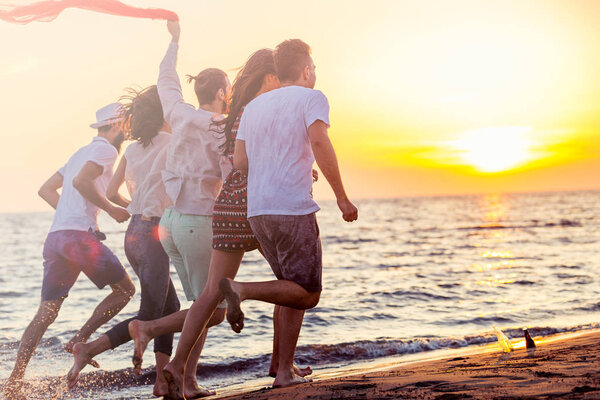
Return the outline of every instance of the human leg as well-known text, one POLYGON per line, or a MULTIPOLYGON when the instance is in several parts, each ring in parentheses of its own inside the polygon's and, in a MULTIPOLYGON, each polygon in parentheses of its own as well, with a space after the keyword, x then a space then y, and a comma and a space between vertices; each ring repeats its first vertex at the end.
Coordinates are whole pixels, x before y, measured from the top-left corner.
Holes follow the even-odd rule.
POLYGON ((110 285, 112 291, 106 298, 102 300, 94 310, 91 316, 69 342, 67 345, 72 348, 77 342, 84 342, 101 326, 117 315, 132 297, 135 291, 135 287, 128 274, 119 281, 110 285))
MULTIPOLYGON (((140 309, 137 316, 121 322, 112 328, 99 338, 89 343, 77 343, 73 348, 74 363, 67 377, 70 387, 74 386, 77 381, 79 373, 93 357, 109 349, 113 349, 132 339, 128 331, 128 323, 134 319, 150 320, 162 316, 170 287, 169 268, 169 260, 156 236, 157 221, 147 221, 142 219, 140 215, 135 215, 130 223, 125 238, 125 253, 132 267, 140 279, 141 293, 140 309)), ((170 341, 161 344, 158 350, 170 357, 172 342, 172 334, 169 335, 170 341)), ((170 307, 179 307, 178 302, 170 307)))
POLYGON ((153 387, 153 396, 160 397, 168 395, 168 384, 164 377, 162 372, 164 368, 169 361, 170 355, 165 354, 160 352, 155 352, 155 368, 156 376, 155 383, 153 387))
POLYGON ((54 300, 42 301, 34 317, 25 330, 21 339, 18 350, 14 368, 3 389, 5 396, 9 399, 18 398, 22 397, 21 390, 24 376, 26 368, 35 350, 48 327, 54 322, 62 305, 64 298, 54 300))
MULTIPOLYGON (((279 347, 280 343, 279 339, 281 334, 280 325, 280 319, 279 317, 282 307, 283 306, 275 305, 274 309, 273 318, 273 326, 274 330, 273 341, 273 346, 271 362, 269 368, 269 376, 276 377, 279 364, 279 347)), ((312 370, 310 366, 301 368, 294 364, 293 363, 292 367, 296 375, 303 377, 312 374, 312 370)))
POLYGON ((64 251, 69 253, 69 263, 79 266, 86 276, 100 289, 107 285, 111 286, 111 293, 99 303, 90 317, 81 328, 65 346, 68 351, 72 351, 74 344, 80 342, 84 342, 101 326, 117 315, 133 296, 135 292, 135 287, 130 277, 114 253, 97 239, 91 232, 79 232, 77 241, 64 251))
POLYGON ((207 283, 204 289, 200 295, 190 308, 186 317, 182 333, 178 343, 176 353, 171 363, 174 366, 183 368, 194 345, 201 334, 205 330, 218 305, 223 301, 223 296, 219 290, 218 284, 221 279, 228 277, 235 277, 239 268, 244 252, 226 252, 217 250, 213 250, 207 283))
POLYGON ((239 304, 246 300, 257 300, 300 310, 310 309, 316 306, 320 298, 320 292, 308 292, 301 286, 294 282, 285 280, 278 280, 262 282, 242 282, 234 281, 228 278, 223 278, 220 283, 220 289, 228 303, 227 315, 227 319, 234 331, 238 333, 243 329, 244 323, 244 315, 239 304))
MULTIPOLYGON (((190 276, 189 263, 189 252, 195 250, 195 246, 198 244, 194 239, 198 234, 196 224, 195 216, 180 213, 174 209, 167 209, 160 220, 159 229, 159 238, 164 249, 174 266, 184 291, 185 296, 188 301, 194 301, 199 294, 195 292, 193 285, 194 279, 190 276)), ((202 250, 205 244, 200 244, 202 250)))
MULTIPOLYGON (((164 366, 169 362, 171 355, 174 332, 169 332, 157 337, 154 342, 155 365, 156 377, 155 384, 153 390, 154 395, 158 397, 168 394, 168 385, 162 373, 164 366)), ((173 284, 169 278, 169 286, 165 306, 163 309, 163 315, 167 316, 176 312, 179 310, 180 306, 173 284)))
POLYGON ((74 361, 72 366, 67 375, 67 381, 69 389, 73 388, 79 380, 79 374, 84 367, 89 364, 93 357, 106 351, 112 347, 108 336, 105 334, 93 341, 88 343, 82 342, 78 342, 74 344, 72 352, 74 361))
POLYGON ((169 391, 168 396, 174 398, 181 398, 183 392, 186 398, 195 398, 213 395, 214 391, 209 390, 197 383, 197 378, 196 374, 198 362, 205 342, 208 330, 211 327, 219 324, 224 320, 225 309, 221 308, 217 308, 207 322, 206 327, 196 339, 191 350, 188 354, 183 367, 175 365, 172 362, 166 365, 163 370, 164 375, 169 384, 169 391))
POLYGON ((188 382, 196 382, 195 376, 196 366, 208 328, 221 322, 224 317, 224 308, 217 308, 222 303, 223 297, 219 290, 218 284, 221 279, 227 277, 235 277, 239 268, 244 252, 228 252, 217 250, 213 250, 210 260, 209 272, 205 287, 190 309, 186 318, 183 330, 179 340, 175 356, 167 367, 171 378, 175 383, 174 388, 185 384, 187 393, 189 386, 188 382), (184 371, 187 376, 183 379, 184 371))
POLYGON ((241 302, 247 299, 259 300, 283 306, 275 310, 275 333, 274 341, 277 370, 274 387, 283 387, 309 381, 300 374, 293 364, 293 360, 305 310, 316 306, 320 298, 321 286, 321 246, 318 227, 314 214, 305 216, 263 216, 250 218, 250 223, 255 234, 261 245, 262 252, 279 280, 268 282, 246 283, 237 282, 227 278, 221 279, 220 288, 228 303, 227 317, 234 331, 239 332, 243 327, 243 313, 240 307, 241 302))
POLYGON ((50 232, 45 240, 43 252, 44 268, 41 295, 41 303, 36 314, 24 332, 20 343, 14 368, 4 388, 4 392, 8 398, 20 398, 20 390, 27 365, 49 325, 56 319, 61 306, 69 291, 75 282, 81 270, 64 256, 64 247, 76 245, 79 238, 78 232, 64 231, 50 232))
POLYGON ((149 342, 154 338, 166 334, 180 332, 183 328, 188 309, 178 311, 156 320, 146 321, 135 319, 128 323, 128 331, 134 343, 134 353, 132 360, 134 367, 134 372, 141 373, 141 368, 143 360, 143 355, 149 342))
POLYGON ((302 216, 291 216, 269 215, 253 217, 249 220, 253 230, 261 245, 261 251, 269 263, 278 281, 242 283, 225 278, 220 281, 220 288, 228 302, 227 318, 234 331, 240 332, 243 327, 243 313, 240 307, 240 303, 247 299, 257 300, 302 310, 314 307, 319 302, 321 287, 321 246, 318 227, 314 214, 302 216))
POLYGON ((280 311, 279 320, 279 330, 280 334, 279 341, 279 363, 275 381, 274 380, 273 387, 284 387, 291 386, 296 384, 311 381, 296 373, 293 362, 297 341, 299 336, 304 314, 305 311, 287 307, 282 307, 280 311))
POLYGON ((68 343, 71 347, 74 358, 74 363, 67 376, 69 387, 72 388, 77 382, 79 377, 79 373, 87 364, 91 362, 94 356, 103 352, 111 348, 110 338, 106 335, 103 335, 98 339, 89 344, 85 343, 90 336, 101 326, 107 322, 125 306, 133 295, 135 288, 128 274, 118 282, 110 285, 112 290, 110 294, 96 307, 91 316, 73 338, 68 343))
MULTIPOLYGON (((140 374, 143 360, 143 355, 148 344, 152 339, 159 336, 181 331, 188 310, 181 310, 155 320, 146 321, 136 320, 131 321, 128 325, 128 332, 134 342, 134 353, 132 357, 135 372, 140 374)), ((181 215, 175 209, 166 209, 159 223, 158 234, 161 244, 166 253, 174 265, 186 293, 186 297, 193 295, 189 285, 189 278, 185 266, 183 257, 174 238, 174 227, 176 231, 181 215)), ((174 288, 170 282, 168 300, 168 304, 172 306, 177 300, 174 288)))

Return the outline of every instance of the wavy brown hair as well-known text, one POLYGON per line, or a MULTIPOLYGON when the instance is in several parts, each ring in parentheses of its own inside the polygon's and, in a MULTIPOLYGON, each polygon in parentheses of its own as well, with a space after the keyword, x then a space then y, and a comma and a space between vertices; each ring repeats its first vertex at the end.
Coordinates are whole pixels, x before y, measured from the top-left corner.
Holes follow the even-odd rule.
POLYGON ((156 85, 139 90, 130 87, 126 89, 127 94, 119 98, 123 105, 123 109, 122 113, 123 119, 123 130, 126 134, 128 139, 140 142, 144 148, 151 144, 153 139, 159 132, 164 122, 163 111, 156 85))
POLYGON ((225 142, 221 148, 224 154, 228 154, 232 152, 235 145, 235 141, 232 134, 233 127, 241 109, 247 105, 251 100, 255 98, 259 91, 266 75, 270 74, 275 75, 275 66, 273 58, 273 51, 270 49, 261 49, 252 54, 238 72, 232 86, 232 93, 231 100, 228 107, 228 114, 226 118, 217 123, 225 134, 225 142))

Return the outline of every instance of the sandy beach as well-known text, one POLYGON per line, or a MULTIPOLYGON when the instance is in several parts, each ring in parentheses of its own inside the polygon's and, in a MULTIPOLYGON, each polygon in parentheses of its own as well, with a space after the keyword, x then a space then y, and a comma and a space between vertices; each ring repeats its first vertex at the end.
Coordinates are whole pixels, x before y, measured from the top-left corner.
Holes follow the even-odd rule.
POLYGON ((373 372, 367 372, 323 379, 317 374, 314 382, 295 387, 282 389, 263 389, 228 396, 226 389, 218 398, 251 400, 268 399, 274 400, 305 399, 437 399, 444 400, 474 398, 479 399, 600 399, 600 330, 545 338, 536 338, 537 347, 532 350, 525 349, 523 341, 514 340, 515 351, 504 354, 498 345, 490 345, 479 348, 473 353, 436 360, 412 363, 373 372))

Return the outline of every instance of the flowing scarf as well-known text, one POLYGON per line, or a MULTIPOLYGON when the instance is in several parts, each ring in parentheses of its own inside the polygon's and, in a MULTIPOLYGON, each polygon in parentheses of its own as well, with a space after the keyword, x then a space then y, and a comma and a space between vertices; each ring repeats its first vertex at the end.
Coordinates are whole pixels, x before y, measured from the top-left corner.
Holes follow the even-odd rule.
POLYGON ((142 18, 172 20, 179 20, 178 16, 174 12, 162 9, 152 8, 144 8, 129 6, 117 0, 44 0, 38 2, 17 6, 13 5, 11 6, 0 3, 0 20, 12 23, 25 24, 35 21, 39 21, 48 22, 54 20, 63 11, 68 8, 78 8, 97 12, 129 17, 142 18))

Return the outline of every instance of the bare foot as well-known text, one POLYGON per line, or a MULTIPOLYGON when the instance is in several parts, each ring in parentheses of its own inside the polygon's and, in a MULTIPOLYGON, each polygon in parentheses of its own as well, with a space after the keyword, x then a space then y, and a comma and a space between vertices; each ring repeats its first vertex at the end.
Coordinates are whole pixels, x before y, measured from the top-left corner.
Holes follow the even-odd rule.
POLYGON ((69 389, 72 389, 77 383, 79 379, 79 374, 84 367, 90 363, 92 356, 87 350, 87 344, 83 343, 76 343, 73 348, 74 363, 67 375, 67 380, 69 389))
POLYGON ((279 388, 288 387, 304 383, 312 382, 313 379, 300 376, 294 373, 290 373, 287 377, 283 377, 278 374, 273 384, 273 388, 279 388))
POLYGON ((169 362, 163 369, 162 373, 168 386, 168 389, 166 397, 170 399, 184 399, 181 389, 182 385, 182 373, 176 373, 174 368, 172 366, 169 362))
POLYGON ((197 384, 195 377, 193 378, 186 378, 184 382, 185 399, 193 399, 205 397, 214 395, 217 393, 214 391, 212 391, 202 386, 197 384))
MULTIPOLYGON (((69 342, 67 342, 64 346, 65 351, 71 354, 73 354, 73 350, 75 345, 79 343, 85 343, 81 341, 77 341, 74 336, 69 342)), ((95 368, 100 368, 100 364, 96 361, 92 359, 88 360, 88 364, 95 368)))
POLYGON ((64 345, 64 350, 67 352, 72 354, 73 352, 73 348, 75 344, 81 342, 81 340, 77 340, 75 336, 64 345))
POLYGON ((8 400, 27 400, 27 399, 22 390, 23 388, 23 380, 12 380, 9 378, 5 383, 3 390, 4 397, 8 400))
POLYGON ((233 331, 237 333, 240 333, 244 326, 244 315, 240 307, 240 298, 238 293, 233 289, 232 280, 228 278, 223 278, 219 284, 220 291, 221 291, 227 301, 227 319, 230 324, 233 331))
POLYGON ((161 371, 157 371, 156 374, 156 380, 153 389, 153 395, 156 397, 160 397, 167 396, 168 394, 168 384, 164 377, 164 376, 161 371))
POLYGON ((143 355, 148 345, 152 338, 147 332, 144 322, 139 320, 132 320, 128 325, 128 330, 131 337, 134 342, 134 353, 132 357, 132 362, 134 366, 134 372, 139 375, 141 372, 143 359, 143 355))
MULTIPOLYGON (((294 364, 293 365, 293 370, 295 374, 301 377, 304 377, 312 374, 313 372, 310 366, 304 367, 306 368, 301 368, 294 364)), ((274 378, 277 376, 277 372, 278 366, 272 363, 269 369, 269 376, 274 378)))

